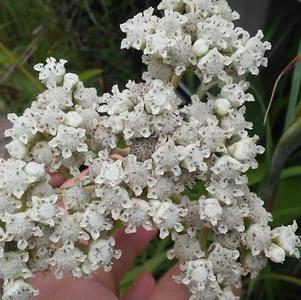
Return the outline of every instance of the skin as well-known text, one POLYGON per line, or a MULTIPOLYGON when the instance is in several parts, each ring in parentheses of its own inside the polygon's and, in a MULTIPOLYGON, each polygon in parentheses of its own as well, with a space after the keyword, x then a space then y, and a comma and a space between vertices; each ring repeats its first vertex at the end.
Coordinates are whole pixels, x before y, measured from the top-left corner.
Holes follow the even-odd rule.
POLYGON ((40 294, 32 300, 102 300, 161 300, 169 299, 178 300, 186 300, 190 297, 187 290, 184 286, 179 285, 174 282, 173 276, 180 273, 178 266, 173 267, 157 284, 151 275, 147 273, 142 273, 123 296, 118 296, 118 287, 119 283, 128 270, 132 267, 135 257, 141 254, 150 241, 156 236, 156 231, 148 232, 140 227, 135 234, 127 235, 123 229, 119 230, 115 236, 116 242, 116 249, 121 249, 123 253, 122 257, 114 262, 112 271, 107 273, 101 270, 95 273, 92 278, 86 279, 78 279, 72 278, 66 274, 62 280, 56 280, 52 274, 49 276, 38 275, 30 281, 32 285, 40 290, 40 294))
MULTIPOLYGON (((124 229, 120 229, 115 236, 116 245, 114 249, 122 249, 122 255, 120 259, 114 261, 113 267, 110 272, 104 272, 101 268, 90 278, 76 279, 65 273, 63 280, 56 280, 52 273, 48 276, 40 274, 30 280, 31 284, 40 291, 39 295, 32 300, 119 300, 163 300, 167 299, 178 300, 188 300, 189 296, 188 290, 184 286, 175 283, 173 276, 180 273, 179 267, 176 265, 157 283, 151 274, 143 273, 137 278, 124 295, 120 296, 118 292, 119 283, 127 272, 133 265, 134 259, 142 253, 146 247, 157 234, 157 231, 147 231, 142 228, 138 228, 137 232, 133 234, 125 234, 124 229)), ((52 175, 51 184, 55 187, 70 187, 75 183, 76 179, 65 181, 58 173, 52 175)), ((84 172, 79 177, 85 176, 84 172)))

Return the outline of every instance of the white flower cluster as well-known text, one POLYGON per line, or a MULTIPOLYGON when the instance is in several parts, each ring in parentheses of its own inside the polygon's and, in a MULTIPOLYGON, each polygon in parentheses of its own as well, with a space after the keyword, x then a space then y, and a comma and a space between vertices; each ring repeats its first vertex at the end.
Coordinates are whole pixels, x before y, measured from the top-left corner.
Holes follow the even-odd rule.
POLYGON ((258 74, 259 67, 267 64, 264 52, 270 48, 270 44, 262 41, 262 32, 251 38, 247 32, 231 23, 240 16, 231 10, 225 0, 163 0, 158 7, 165 11, 162 18, 157 17, 151 8, 120 26, 127 36, 122 43, 123 48, 133 47, 144 51, 143 61, 149 66, 142 83, 128 82, 124 90, 113 87, 112 92, 99 97, 94 89, 85 87, 77 75, 65 72, 65 60, 46 59, 46 64, 35 65, 41 81, 48 87, 19 118, 15 113, 8 116, 13 125, 5 134, 13 139, 7 146, 11 159, 0 161, 0 279, 4 280, 4 299, 17 300, 29 299, 39 292, 24 280, 53 266, 57 278, 61 278, 66 270, 76 277, 88 276, 100 267, 107 271, 111 269, 113 260, 120 257, 121 251, 117 249, 111 231, 117 220, 125 225, 127 233, 133 233, 141 226, 148 230, 157 228, 162 239, 171 234, 175 246, 168 253, 168 257, 180 259, 182 273, 175 279, 191 290, 190 300, 209 299, 237 299, 231 289, 240 285, 241 277, 250 274, 254 276, 263 268, 268 258, 277 263, 282 263, 287 255, 299 256, 300 237, 296 236, 297 224, 271 229, 269 223, 272 219, 259 198, 248 189, 246 171, 257 168, 256 156, 264 152, 263 147, 255 145, 259 137, 250 137, 248 131, 253 125, 245 120, 245 102, 255 100, 247 91, 248 85, 243 76, 247 72, 258 74), (196 73, 205 87, 211 81, 218 87, 215 93, 207 93, 205 102, 196 95, 192 97, 191 103, 183 107, 181 100, 175 91, 175 84, 188 68, 196 73), (73 187, 53 189, 49 183, 51 171, 76 176, 85 168, 85 177, 78 177, 73 187), (189 200, 183 193, 201 180, 205 183, 206 193, 196 201, 189 200), (209 233, 214 239, 207 240, 209 233))

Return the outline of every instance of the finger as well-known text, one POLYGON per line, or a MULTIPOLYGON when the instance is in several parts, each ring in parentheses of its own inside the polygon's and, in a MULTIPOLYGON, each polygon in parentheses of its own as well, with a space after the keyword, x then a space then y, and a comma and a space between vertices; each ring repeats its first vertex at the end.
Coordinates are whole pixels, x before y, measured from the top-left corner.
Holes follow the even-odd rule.
POLYGON ((105 286, 98 282, 94 280, 84 279, 80 279, 72 278, 69 274, 65 274, 63 279, 57 281, 52 273, 47 276, 43 276, 42 274, 38 274, 35 278, 30 279, 29 281, 35 288, 39 289, 39 295, 33 299, 36 300, 60 300, 62 299, 67 300, 71 300, 75 299, 78 300, 82 300, 87 299, 87 294, 89 299, 90 300, 99 300, 99 295, 102 295, 104 300, 117 300, 116 294, 109 289, 105 286))
POLYGON ((76 182, 80 180, 87 175, 88 171, 88 169, 87 169, 83 171, 76 177, 68 180, 67 180, 63 183, 61 187, 64 188, 69 188, 73 186, 76 182))
POLYGON ((118 283, 122 279, 125 274, 132 266, 135 258, 141 254, 145 248, 151 241, 155 237, 157 233, 156 231, 146 231, 143 227, 138 228, 136 233, 132 234, 127 234, 124 232, 124 228, 118 231, 115 237, 116 243, 116 249, 122 249, 122 254, 121 258, 114 263, 113 267, 113 271, 115 278, 118 283))
POLYGON ((152 292, 150 298, 147 299, 152 300, 161 300, 165 299, 180 300, 188 300, 189 298, 189 293, 186 287, 180 284, 177 284, 174 279, 173 276, 177 275, 181 272, 179 267, 180 266, 176 265, 161 279, 157 286, 152 292))
POLYGON ((150 274, 146 273, 142 273, 134 282, 128 290, 121 298, 121 300, 136 300, 147 299, 152 290, 156 287, 156 283, 154 279, 150 274))
MULTIPOLYGON (((77 300, 101 300, 99 299, 108 300, 118 300, 115 294, 111 291, 99 283, 92 280, 68 279, 56 289, 52 298, 46 300, 72 300, 76 299, 77 300)), ((45 300, 47 299, 42 299, 45 300)))
POLYGON ((51 177, 49 183, 52 187, 56 188, 61 186, 64 182, 65 180, 63 176, 58 172, 57 172, 49 174, 51 175, 51 177))

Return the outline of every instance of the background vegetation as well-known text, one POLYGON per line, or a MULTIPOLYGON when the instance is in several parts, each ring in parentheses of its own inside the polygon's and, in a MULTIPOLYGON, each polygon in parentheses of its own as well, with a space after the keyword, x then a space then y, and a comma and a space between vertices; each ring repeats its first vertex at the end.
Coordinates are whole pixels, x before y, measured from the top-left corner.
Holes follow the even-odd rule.
MULTIPOLYGON (((48 56, 67 59, 69 70, 79 73, 86 84, 97 88, 100 94, 108 89, 117 82, 122 88, 129 78, 138 80, 143 70, 139 54, 133 51, 120 51, 119 46, 122 36, 118 25, 131 16, 151 5, 156 5, 159 1, 125 0, 127 1, 101 0, 0 0, 0 113, 2 117, 8 112, 21 112, 36 96, 42 88, 32 67, 35 63, 42 62, 48 56)), ((260 168, 249 174, 251 187, 265 199, 268 208, 272 208, 274 219, 273 226, 291 223, 294 218, 301 224, 301 140, 301 95, 300 91, 301 79, 301 63, 297 64, 301 57, 296 58, 301 52, 301 5, 297 0, 283 1, 274 0, 270 2, 265 28, 266 39, 272 41, 274 48, 269 54, 270 64, 258 79, 250 78, 252 91, 255 95, 258 102, 248 105, 248 119, 254 123, 254 133, 260 136, 262 144, 266 146, 266 153, 260 159, 260 168), (263 121, 274 84, 279 74, 294 59, 290 71, 280 80, 265 127, 263 121)), ((257 279, 253 280, 246 278, 243 283, 242 299, 258 299, 279 300, 301 299, 301 260, 290 259, 283 265, 278 266, 271 264, 266 267, 257 279)), ((134 269, 130 271, 121 284, 121 290, 125 290, 131 281, 141 272, 145 270, 153 273, 157 279, 173 264, 165 259, 165 252, 170 244, 169 240, 155 240, 137 261, 134 269)), ((198 91, 198 83, 191 74, 186 74, 185 84, 193 94, 198 91)), ((197 187, 192 191, 187 191, 193 198, 202 193, 201 187, 197 187)))

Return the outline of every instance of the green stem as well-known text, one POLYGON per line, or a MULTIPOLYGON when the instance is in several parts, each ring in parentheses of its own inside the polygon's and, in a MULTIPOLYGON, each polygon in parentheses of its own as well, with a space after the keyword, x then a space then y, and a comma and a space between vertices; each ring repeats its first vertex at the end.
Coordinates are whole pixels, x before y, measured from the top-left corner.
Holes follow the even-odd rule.
POLYGON ((171 84, 174 88, 175 90, 181 81, 184 75, 184 73, 181 73, 183 74, 179 76, 175 75, 173 77, 171 81, 171 84))

